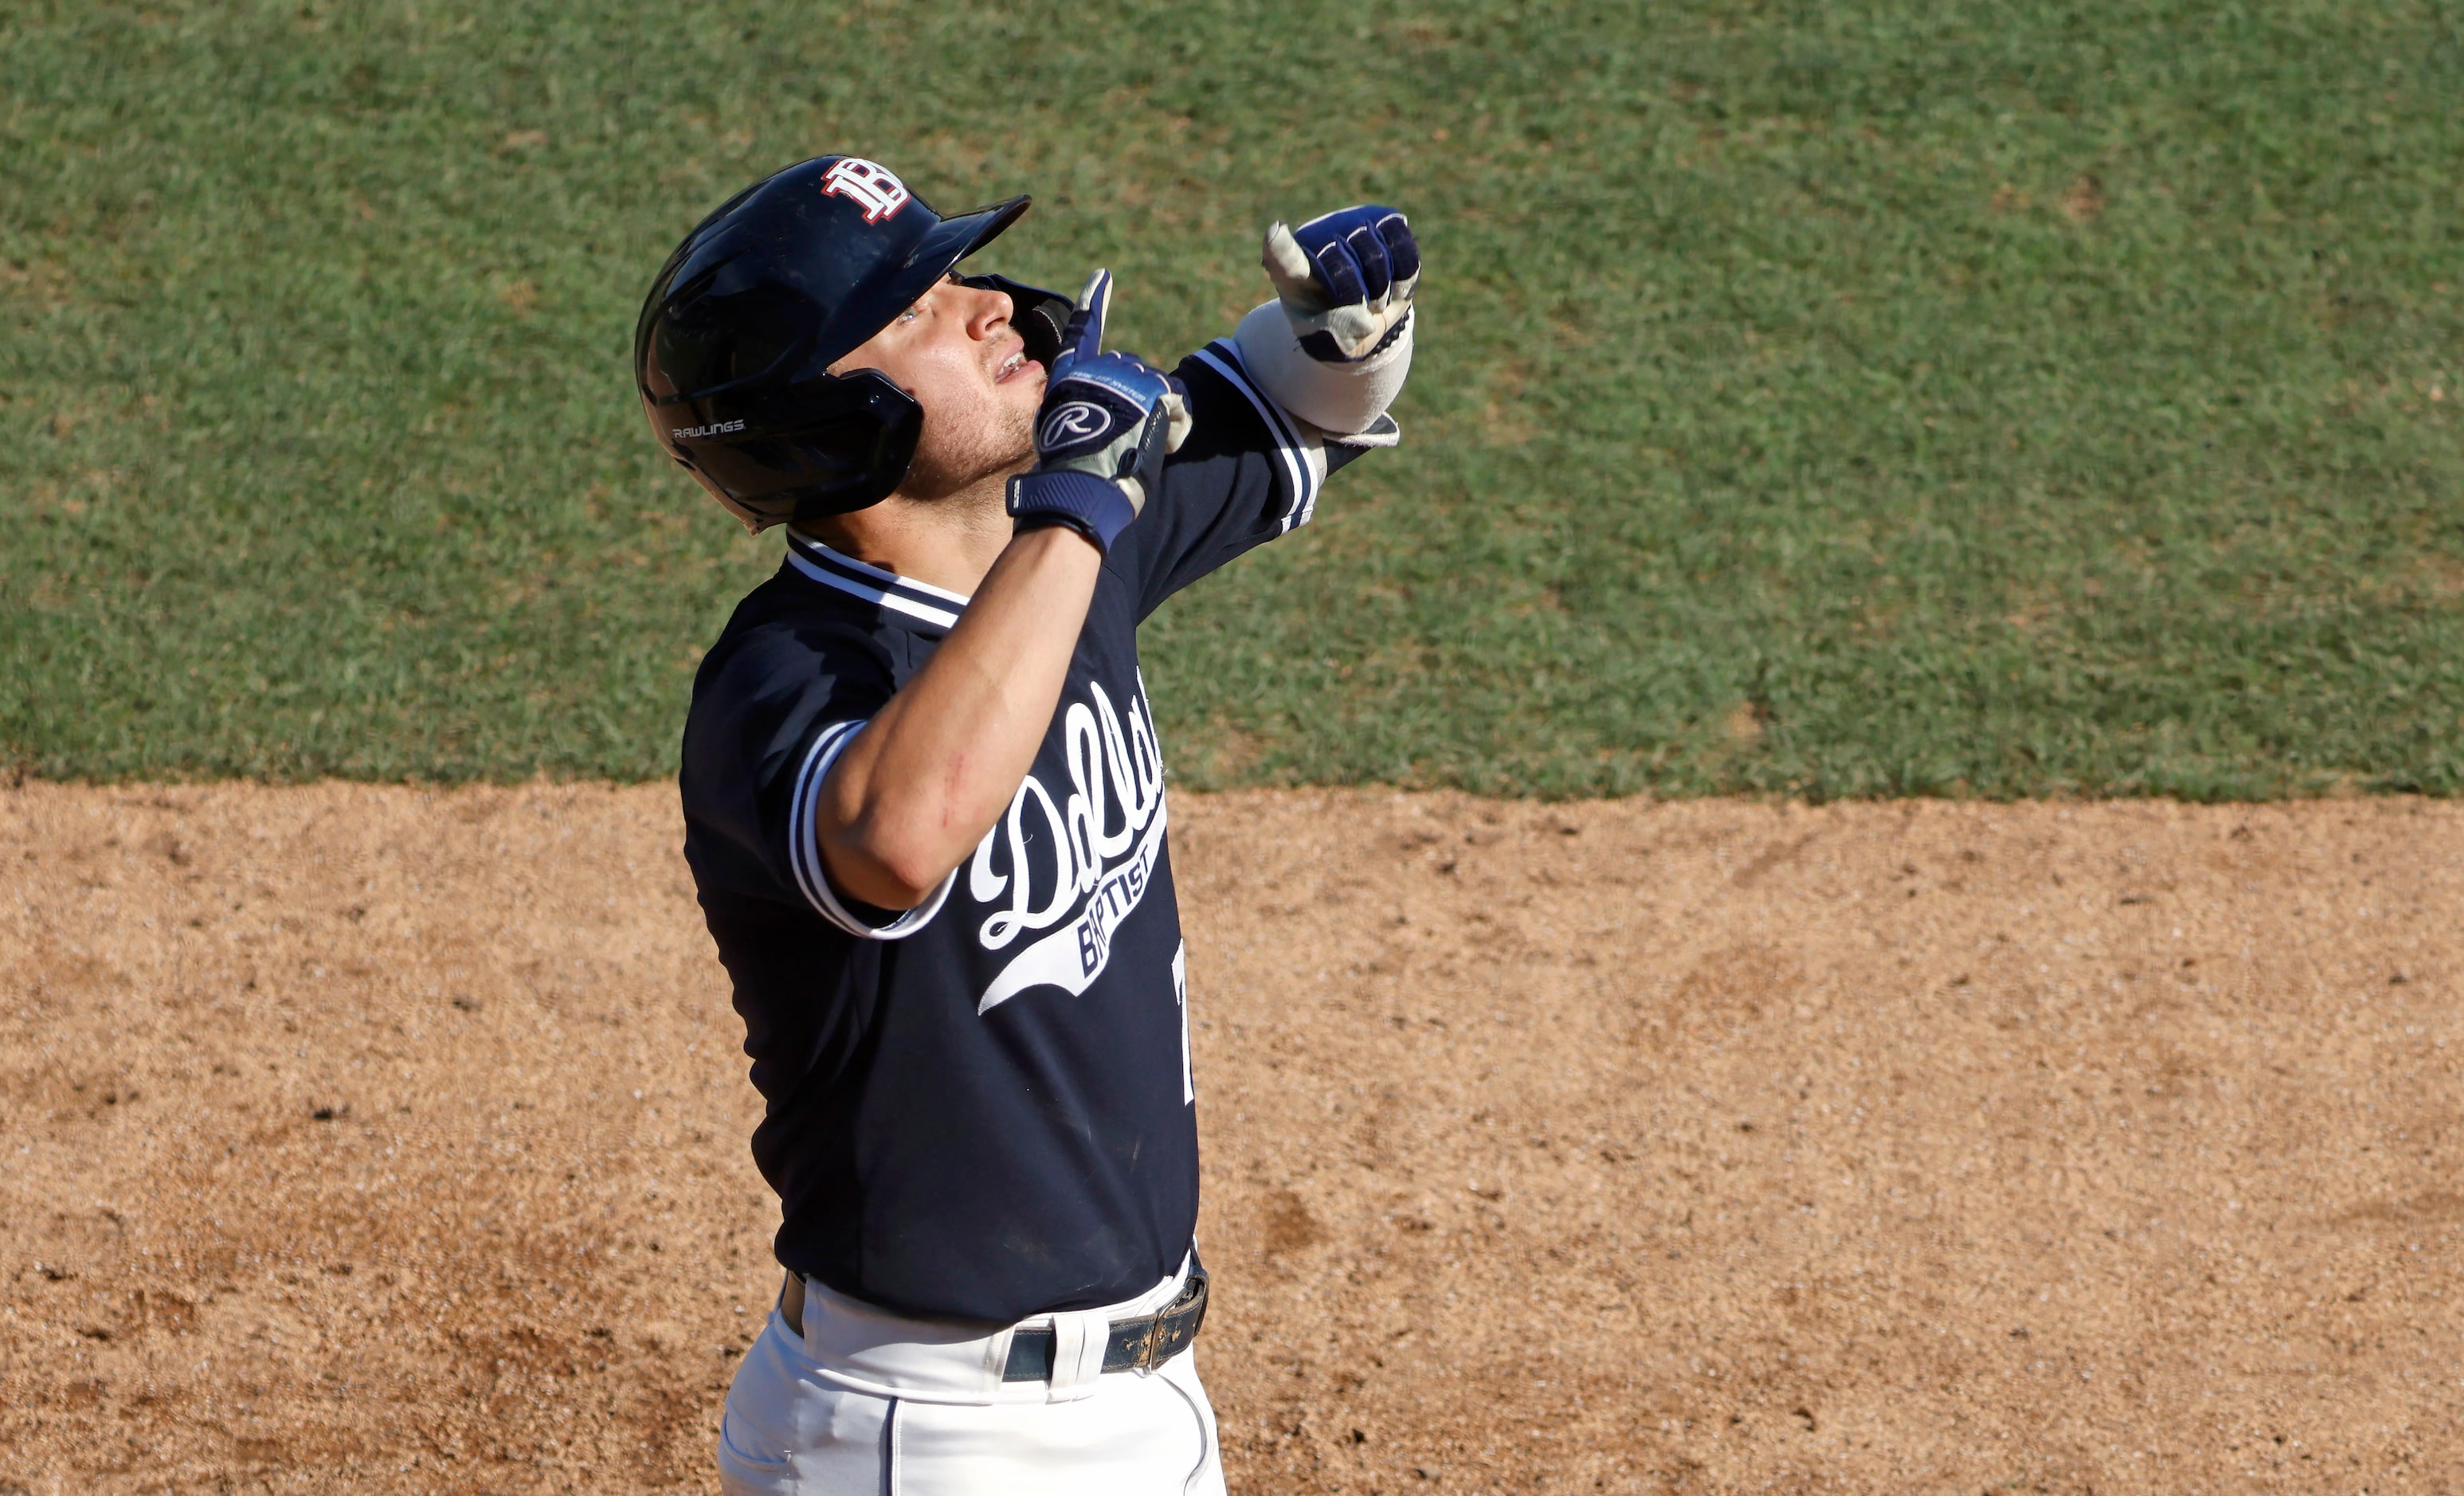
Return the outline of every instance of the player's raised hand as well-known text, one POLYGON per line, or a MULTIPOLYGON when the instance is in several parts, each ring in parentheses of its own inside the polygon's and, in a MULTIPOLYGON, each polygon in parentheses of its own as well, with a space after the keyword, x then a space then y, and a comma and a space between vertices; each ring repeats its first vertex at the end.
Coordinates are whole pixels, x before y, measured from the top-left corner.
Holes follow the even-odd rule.
MULTIPOLYGON (((1118 482, 1136 478, 1151 487, 1150 454, 1154 464, 1181 445, 1191 425, 1184 392, 1177 381, 1127 353, 1102 351, 1113 285, 1109 270, 1095 272, 1080 296, 1064 333, 1063 350, 1056 358, 1038 422, 1037 448, 1041 466, 1051 466, 1055 458, 1075 465, 1099 434, 1084 414, 1055 420, 1056 413, 1075 402, 1090 400, 1110 407, 1126 425, 1109 434, 1116 438, 1127 435, 1127 425, 1137 426, 1139 461, 1110 475, 1118 482)), ((1131 495, 1142 505, 1144 495, 1131 495)))
POLYGON ((1165 455, 1178 447, 1190 429, 1185 393, 1177 381, 1129 354, 1101 350, 1112 287, 1109 271, 1097 271, 1078 299, 1048 378, 1034 434, 1038 462, 1033 472, 1009 480, 1007 511, 1023 523, 1068 523, 1106 550, 1138 514, 1159 479, 1165 455))
POLYGON ((1100 354, 1114 282, 1107 270, 1096 271, 1077 299, 1062 335, 1062 345, 1048 377, 1055 382, 1064 376, 1067 368, 1081 359, 1091 359, 1100 354))
POLYGON ((1263 261, 1304 350, 1321 363, 1341 363, 1364 360, 1389 341, 1409 319, 1421 259, 1405 215, 1392 208, 1364 204, 1324 215, 1292 229, 1278 221, 1266 232, 1263 261))

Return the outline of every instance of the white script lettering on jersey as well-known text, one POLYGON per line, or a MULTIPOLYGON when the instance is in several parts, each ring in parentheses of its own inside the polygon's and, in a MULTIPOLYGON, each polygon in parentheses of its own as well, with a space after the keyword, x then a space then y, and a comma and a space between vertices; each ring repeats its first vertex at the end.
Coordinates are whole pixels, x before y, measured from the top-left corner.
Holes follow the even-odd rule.
POLYGON ((1089 702, 1072 702, 1064 713, 1063 756, 1069 781, 1065 798, 1057 800, 1032 773, 1025 778, 1005 815, 980 843, 969 867, 969 893, 977 903, 993 908, 977 934, 984 950, 1002 951, 1025 933, 1062 926, 1018 952, 981 995, 979 1014, 1030 987, 1054 984, 1076 997, 1094 981, 1110 959, 1112 934, 1143 898, 1160 853, 1165 825, 1162 761, 1141 676, 1124 721, 1099 685, 1089 681, 1089 702))
POLYGON ((842 158, 825 170, 822 189, 824 195, 842 195, 865 209, 865 221, 874 223, 895 214, 910 199, 912 194, 891 171, 875 163, 858 158, 842 158))

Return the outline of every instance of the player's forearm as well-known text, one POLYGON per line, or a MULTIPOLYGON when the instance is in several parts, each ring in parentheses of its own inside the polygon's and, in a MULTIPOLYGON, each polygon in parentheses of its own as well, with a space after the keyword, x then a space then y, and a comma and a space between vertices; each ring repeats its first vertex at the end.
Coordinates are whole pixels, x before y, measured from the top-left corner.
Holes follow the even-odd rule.
POLYGON ((854 737, 832 767, 817 804, 819 841, 827 871, 843 891, 865 902, 892 910, 917 906, 965 859, 1007 807, 1050 724, 1101 565, 1101 553, 1075 530, 1054 525, 1023 533, 1005 548, 932 659, 854 737))

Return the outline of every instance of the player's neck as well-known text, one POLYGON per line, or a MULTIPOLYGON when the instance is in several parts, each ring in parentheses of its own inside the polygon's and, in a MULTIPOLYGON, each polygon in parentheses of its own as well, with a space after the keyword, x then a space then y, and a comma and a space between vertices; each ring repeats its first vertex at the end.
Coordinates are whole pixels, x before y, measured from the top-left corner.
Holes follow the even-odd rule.
POLYGON ((794 529, 854 559, 945 590, 971 596, 1012 538, 1013 525, 1002 505, 1006 475, 995 475, 955 494, 923 501, 896 494, 872 507, 846 515, 798 522, 794 529))

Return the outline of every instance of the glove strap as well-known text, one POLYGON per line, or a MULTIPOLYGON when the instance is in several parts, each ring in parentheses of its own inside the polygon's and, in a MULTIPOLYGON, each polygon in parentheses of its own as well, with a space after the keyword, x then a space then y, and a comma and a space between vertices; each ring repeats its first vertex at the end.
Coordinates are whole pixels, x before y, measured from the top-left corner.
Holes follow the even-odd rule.
POLYGON ((1031 473, 1009 479, 1004 506, 1021 531, 1051 524, 1065 524, 1084 534, 1107 556, 1116 537, 1137 517, 1138 509, 1117 485, 1083 472, 1067 469, 1031 473))

